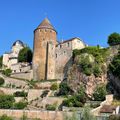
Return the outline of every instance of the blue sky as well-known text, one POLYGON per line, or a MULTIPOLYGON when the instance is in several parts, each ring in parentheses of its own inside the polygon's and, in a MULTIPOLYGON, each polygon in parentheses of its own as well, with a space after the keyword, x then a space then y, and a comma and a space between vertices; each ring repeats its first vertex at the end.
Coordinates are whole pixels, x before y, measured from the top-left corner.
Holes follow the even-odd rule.
POLYGON ((107 36, 113 32, 117 32, 120 33, 120 0, 1 0, 0 3, 0 55, 4 53, 5 51, 9 51, 13 42, 19 39, 26 43, 32 48, 33 48, 33 31, 47 15, 47 16, 53 25, 56 29, 58 33, 58 40, 65 39, 65 40, 69 39, 73 37, 79 37, 85 41, 88 45, 96 45, 98 44, 104 47, 108 46, 107 45, 107 36))

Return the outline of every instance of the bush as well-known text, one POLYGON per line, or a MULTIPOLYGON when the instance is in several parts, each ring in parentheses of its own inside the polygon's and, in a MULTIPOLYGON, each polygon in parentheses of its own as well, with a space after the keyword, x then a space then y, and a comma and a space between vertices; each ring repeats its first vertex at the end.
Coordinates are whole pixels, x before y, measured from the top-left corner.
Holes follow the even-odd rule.
POLYGON ((0 78, 0 86, 4 84, 5 82, 5 81, 1 76, 0 78))
POLYGON ((52 84, 50 89, 53 90, 57 90, 58 88, 58 84, 56 83, 54 83, 52 84))
POLYGON ((110 115, 108 120, 120 120, 120 115, 110 115))
POLYGON ((42 98, 47 96, 47 95, 49 91, 50 90, 47 90, 43 91, 43 92, 40 97, 42 98))
POLYGON ((63 101, 63 105, 69 107, 83 107, 86 101, 86 96, 84 87, 81 85, 79 90, 78 93, 69 97, 65 100, 63 101))
POLYGON ((15 109, 25 109, 23 108, 27 107, 27 102, 17 102, 19 103, 15 103, 14 106, 15 109))
POLYGON ((107 87, 103 84, 101 84, 96 87, 94 92, 93 95, 95 101, 101 101, 105 100, 105 97, 107 93, 106 88, 107 87))
POLYGON ((2 109, 8 109, 13 107, 13 104, 15 100, 13 96, 11 95, 0 95, 0 109, 4 108, 2 109))
POLYGON ((71 93, 71 89, 70 88, 66 82, 61 82, 60 86, 59 87, 59 91, 58 95, 69 95, 71 93))
POLYGON ((96 77, 99 77, 101 75, 102 71, 100 67, 101 66, 95 65, 93 69, 93 72, 96 77))
POLYGON ((7 116, 8 115, 2 115, 0 118, 0 120, 14 120, 12 118, 7 116))
POLYGON ((15 97, 27 97, 28 93, 23 91, 16 91, 14 94, 15 97))
POLYGON ((12 70, 10 69, 5 69, 7 70, 3 70, 2 73, 3 74, 7 76, 10 76, 12 72, 12 70))
POLYGON ((53 105, 47 104, 46 106, 46 110, 55 111, 56 109, 56 105, 54 103, 53 105))

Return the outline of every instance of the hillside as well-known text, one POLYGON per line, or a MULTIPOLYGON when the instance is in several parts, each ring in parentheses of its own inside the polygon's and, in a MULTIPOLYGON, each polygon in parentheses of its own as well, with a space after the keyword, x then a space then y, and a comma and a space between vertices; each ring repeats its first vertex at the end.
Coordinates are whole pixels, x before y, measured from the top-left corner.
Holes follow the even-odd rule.
POLYGON ((115 73, 113 75, 112 73, 109 66, 110 66, 114 59, 119 53, 118 52, 120 46, 119 45, 115 45, 107 48, 100 48, 99 46, 93 47, 87 47, 83 49, 79 50, 74 50, 73 53, 73 66, 69 69, 68 74, 67 82, 71 89, 75 92, 77 92, 80 88, 81 83, 84 87, 85 87, 87 95, 90 97, 92 96, 93 92, 98 85, 102 84, 106 85, 107 91, 110 93, 118 93, 120 90, 120 84, 119 79, 115 73))

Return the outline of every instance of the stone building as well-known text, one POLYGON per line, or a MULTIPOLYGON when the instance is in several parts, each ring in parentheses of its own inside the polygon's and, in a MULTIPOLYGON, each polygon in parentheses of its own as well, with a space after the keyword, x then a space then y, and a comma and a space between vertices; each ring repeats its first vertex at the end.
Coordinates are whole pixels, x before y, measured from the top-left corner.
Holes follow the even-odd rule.
POLYGON ((11 51, 8 53, 3 54, 3 66, 11 69, 11 67, 13 64, 17 64, 18 62, 18 55, 21 49, 23 49, 25 45, 24 45, 22 41, 18 40, 13 43, 11 51))
POLYGON ((72 51, 75 49, 81 49, 85 47, 86 46, 84 42, 79 38, 76 37, 68 40, 66 40, 62 42, 58 42, 57 37, 57 33, 55 29, 47 18, 42 21, 42 22, 34 31, 34 41, 33 66, 33 74, 34 80, 40 80, 57 79, 62 79, 66 77, 67 77, 66 74, 69 68, 72 64, 72 51))

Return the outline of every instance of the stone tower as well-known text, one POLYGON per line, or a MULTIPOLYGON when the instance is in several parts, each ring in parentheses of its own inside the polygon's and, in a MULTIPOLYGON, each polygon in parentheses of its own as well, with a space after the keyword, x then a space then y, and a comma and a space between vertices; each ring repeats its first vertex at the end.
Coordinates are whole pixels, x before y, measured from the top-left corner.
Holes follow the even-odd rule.
POLYGON ((34 45, 33 62, 33 76, 34 80, 40 80, 55 79, 55 53, 56 39, 56 35, 57 33, 53 26, 52 26, 50 22, 46 17, 42 22, 34 31, 34 45))

